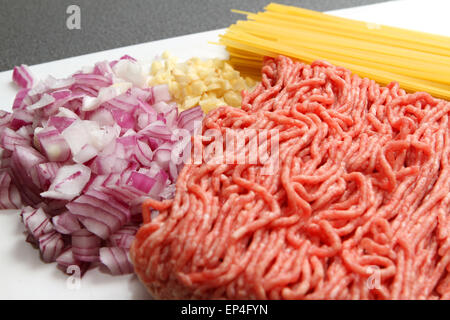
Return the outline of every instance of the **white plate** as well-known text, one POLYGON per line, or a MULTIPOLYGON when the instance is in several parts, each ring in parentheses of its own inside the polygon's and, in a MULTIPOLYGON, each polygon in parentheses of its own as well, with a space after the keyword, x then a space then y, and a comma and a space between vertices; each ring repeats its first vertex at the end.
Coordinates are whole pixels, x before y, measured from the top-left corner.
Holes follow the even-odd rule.
MULTIPOLYGON (((134 275, 118 276, 111 276, 96 269, 88 271, 79 283, 78 289, 72 280, 56 267, 55 263, 45 264, 40 260, 38 252, 25 242, 24 229, 16 212, 0 212, 0 299, 146 299, 150 297, 134 275)), ((32 72, 40 78, 50 74, 56 77, 65 77, 87 65, 92 65, 95 61, 116 59, 126 54, 142 60, 151 60, 154 56, 167 50, 183 59, 195 56, 203 58, 226 58, 227 54, 223 48, 207 43, 218 41, 218 35, 223 33, 224 29, 216 30, 100 52, 31 66, 32 72)), ((329 12, 340 16, 377 23, 401 27, 450 36, 450 20, 447 16, 450 8, 450 1, 442 0, 402 0, 329 12)), ((0 72, 0 107, 5 110, 10 110, 17 89, 11 82, 11 71, 0 72)))

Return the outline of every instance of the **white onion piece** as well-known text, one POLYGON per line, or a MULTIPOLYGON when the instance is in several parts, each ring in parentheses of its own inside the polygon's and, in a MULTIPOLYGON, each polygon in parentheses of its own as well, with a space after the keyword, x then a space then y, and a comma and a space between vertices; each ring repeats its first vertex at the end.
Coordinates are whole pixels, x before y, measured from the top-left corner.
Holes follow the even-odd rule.
POLYGON ((83 189, 88 182, 90 178, 91 172, 90 168, 81 164, 77 164, 73 165, 67 165, 60 168, 57 173, 55 178, 50 186, 48 191, 41 193, 42 198, 43 197, 55 199, 71 200, 80 194, 83 189))

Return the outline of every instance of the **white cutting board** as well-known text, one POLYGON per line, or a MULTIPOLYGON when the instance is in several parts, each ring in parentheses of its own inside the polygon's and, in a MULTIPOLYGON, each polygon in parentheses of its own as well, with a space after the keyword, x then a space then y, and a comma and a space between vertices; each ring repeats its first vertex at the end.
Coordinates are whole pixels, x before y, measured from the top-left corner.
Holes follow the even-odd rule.
MULTIPOLYGON (((79 286, 53 264, 45 264, 40 260, 38 251, 25 241, 24 229, 16 212, 0 212, 0 299, 146 299, 151 298, 134 275, 118 276, 111 276, 98 270, 91 270, 78 282, 79 286)), ((224 33, 222 29, 120 48, 31 66, 31 70, 37 77, 44 77, 49 74, 58 77, 65 77, 85 66, 101 60, 110 60, 117 59, 126 54, 130 55, 138 59, 150 61, 153 57, 167 50, 183 60, 196 55, 201 58, 227 58, 227 53, 219 46, 208 44, 208 42, 217 42, 219 34, 224 33)), ((450 9, 450 0, 401 0, 367 6, 333 11, 329 13, 344 17, 450 36, 450 20, 448 16, 450 9)), ((0 108, 10 110, 17 88, 11 82, 12 71, 0 72, 0 108)), ((237 20, 245 17, 236 17, 237 20)), ((27 64, 27 60, 21 63, 27 64)))

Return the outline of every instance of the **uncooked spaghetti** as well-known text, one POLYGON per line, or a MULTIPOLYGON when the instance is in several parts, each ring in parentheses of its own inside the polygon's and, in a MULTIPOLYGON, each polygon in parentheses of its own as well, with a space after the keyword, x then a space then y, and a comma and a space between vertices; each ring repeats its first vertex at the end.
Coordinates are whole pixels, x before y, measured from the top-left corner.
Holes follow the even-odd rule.
POLYGON ((425 91, 439 98, 450 99, 450 38, 448 37, 343 18, 297 7, 271 3, 262 12, 252 13, 235 10, 235 12, 246 14, 248 19, 231 25, 221 37, 220 41, 226 48, 230 55, 230 63, 242 73, 253 75, 259 73, 264 55, 274 57, 281 54, 310 63, 316 60, 325 60, 337 65, 345 67, 363 77, 368 77, 384 85, 395 79, 401 87, 409 92, 425 91))
MULTIPOLYGON (((263 164, 207 163, 185 165, 177 181, 175 199, 163 202, 148 200, 144 206, 144 222, 131 249, 131 256, 137 274, 155 298, 170 299, 450 299, 450 166, 449 102, 433 98, 427 93, 408 94, 394 82, 383 88, 372 80, 362 78, 343 68, 319 60, 309 65, 281 57, 266 59, 262 71, 262 81, 252 93, 244 93, 241 109, 222 107, 211 112, 203 122, 203 133, 212 128, 220 130, 248 128, 279 131, 279 172, 271 175, 261 175, 263 164), (159 210, 159 215, 151 217, 149 209, 159 210)), ((253 152, 248 140, 245 145, 246 154, 253 152)), ((203 139, 202 144, 205 148, 214 141, 203 139)))

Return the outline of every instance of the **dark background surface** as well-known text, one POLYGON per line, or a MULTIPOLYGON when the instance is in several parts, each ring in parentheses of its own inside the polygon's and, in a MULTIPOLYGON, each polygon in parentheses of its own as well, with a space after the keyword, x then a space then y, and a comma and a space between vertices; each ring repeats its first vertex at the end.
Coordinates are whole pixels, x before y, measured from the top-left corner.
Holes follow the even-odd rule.
MULTIPOLYGON (((230 9, 240 9, 254 12, 262 10, 271 0, 129 0, 0 0, 0 71, 4 71, 22 63, 30 65, 134 44, 227 27, 243 16, 230 12, 230 9), (74 4, 81 8, 81 30, 69 30, 66 26, 66 21, 69 16, 66 12, 67 6, 74 4)), ((272 0, 274 2, 299 6, 320 11, 339 9, 382 2, 387 0, 272 0)))

